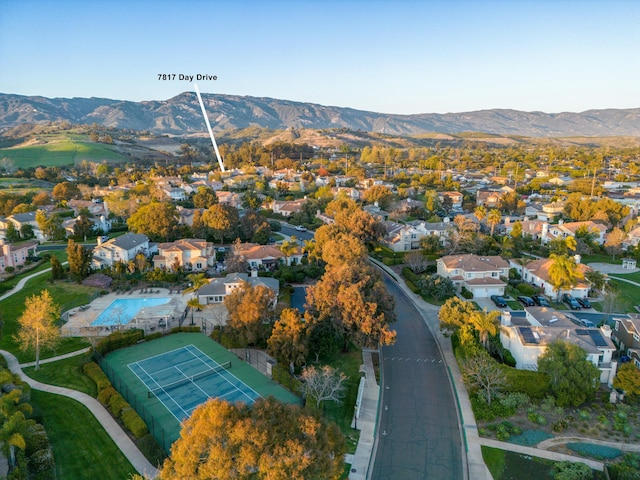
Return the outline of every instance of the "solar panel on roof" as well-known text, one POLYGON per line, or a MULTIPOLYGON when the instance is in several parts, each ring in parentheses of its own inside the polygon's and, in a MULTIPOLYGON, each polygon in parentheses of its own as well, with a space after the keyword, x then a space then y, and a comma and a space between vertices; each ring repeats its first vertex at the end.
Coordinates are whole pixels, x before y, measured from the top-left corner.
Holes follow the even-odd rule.
POLYGON ((535 337, 531 328, 529 327, 522 327, 521 326, 520 331, 525 342, 526 343, 539 343, 539 339, 535 337))
POLYGON ((597 347, 607 347, 608 345, 607 341, 606 340, 602 335, 600 331, 595 329, 593 330, 588 330, 589 334, 597 347))
POLYGON ((584 329, 576 329, 575 331, 577 335, 582 335, 584 336, 589 335, 589 331, 584 329))

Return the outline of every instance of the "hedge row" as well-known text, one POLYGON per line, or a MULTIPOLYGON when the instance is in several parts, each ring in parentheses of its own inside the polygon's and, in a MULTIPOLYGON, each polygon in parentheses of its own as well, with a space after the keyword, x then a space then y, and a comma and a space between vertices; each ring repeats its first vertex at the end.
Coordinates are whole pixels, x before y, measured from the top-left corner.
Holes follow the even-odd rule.
POLYGON ((112 333, 100 341, 96 346, 96 350, 103 356, 112 351, 129 346, 133 345, 144 339, 144 331, 137 329, 131 329, 122 332, 118 331, 112 333))
POLYGON ((84 365, 83 368, 84 373, 92 380, 96 383, 98 391, 103 390, 111 386, 111 384, 108 378, 101 369, 97 363, 93 362, 89 362, 84 365))
POLYGON ((114 387, 99 366, 94 361, 83 365, 83 370, 87 376, 95 382, 98 388, 98 393, 97 397, 98 401, 110 410, 114 417, 120 419, 124 425, 136 438, 140 438, 148 433, 146 425, 142 419, 137 413, 114 387))

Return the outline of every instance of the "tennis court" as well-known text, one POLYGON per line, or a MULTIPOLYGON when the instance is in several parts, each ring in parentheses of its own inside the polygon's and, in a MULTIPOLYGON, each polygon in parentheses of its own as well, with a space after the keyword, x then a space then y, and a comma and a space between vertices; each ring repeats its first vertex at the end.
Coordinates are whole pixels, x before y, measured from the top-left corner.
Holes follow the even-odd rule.
POLYGON ((209 357, 192 344, 129 364, 129 368, 148 389, 148 398, 156 397, 179 422, 188 418, 196 407, 210 398, 218 398, 233 403, 238 401, 249 404, 253 403, 260 395, 230 372, 232 361, 220 364, 209 357))
POLYGON ((113 351, 99 362, 114 386, 140 415, 161 447, 168 453, 173 442, 179 437, 182 421, 188 417, 197 406, 205 402, 211 397, 220 397, 231 402, 239 401, 249 404, 258 398, 272 396, 285 403, 299 403, 300 399, 258 371, 210 338, 200 333, 183 332, 169 335, 129 347, 113 351))

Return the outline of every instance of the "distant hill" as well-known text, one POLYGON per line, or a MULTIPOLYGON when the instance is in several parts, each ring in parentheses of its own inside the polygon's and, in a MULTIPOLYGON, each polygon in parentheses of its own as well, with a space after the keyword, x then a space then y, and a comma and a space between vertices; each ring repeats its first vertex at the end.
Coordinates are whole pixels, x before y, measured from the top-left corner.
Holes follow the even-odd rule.
MULTIPOLYGON (((453 134, 464 132, 483 132, 500 135, 519 135, 531 137, 616 136, 640 136, 640 108, 593 110, 577 113, 566 112, 554 114, 498 109, 459 113, 402 115, 386 114, 293 101, 232 95, 204 94, 203 99, 214 131, 260 127, 278 130, 291 128, 322 129, 342 128, 393 135, 418 135, 431 132, 453 134)), ((66 121, 76 124, 99 124, 111 128, 128 129, 180 136, 206 133, 206 129, 195 93, 186 92, 165 101, 130 102, 100 98, 50 98, 9 94, 0 94, 0 128, 8 128, 28 123, 41 124, 58 121, 66 121)))

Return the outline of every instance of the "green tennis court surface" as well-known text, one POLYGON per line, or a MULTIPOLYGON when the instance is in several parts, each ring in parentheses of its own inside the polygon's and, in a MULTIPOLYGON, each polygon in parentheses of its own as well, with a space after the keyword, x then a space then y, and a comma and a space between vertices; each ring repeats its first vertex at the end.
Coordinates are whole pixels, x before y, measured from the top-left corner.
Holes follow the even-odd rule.
POLYGON ((217 398, 234 403, 238 401, 249 404, 261 396, 236 377, 228 370, 231 366, 231 361, 221 365, 213 360, 193 345, 189 345, 164 353, 147 358, 127 365, 131 370, 149 390, 148 397, 156 396, 179 422, 189 417, 195 408, 210 398, 217 398))
POLYGON ((99 363, 114 386, 140 415, 162 448, 169 454, 171 444, 179 437, 181 421, 188 417, 194 409, 210 397, 221 397, 231 402, 252 403, 256 398, 272 396, 283 403, 300 403, 299 398, 237 357, 210 338, 200 333, 176 333, 126 348, 112 351, 99 363))

